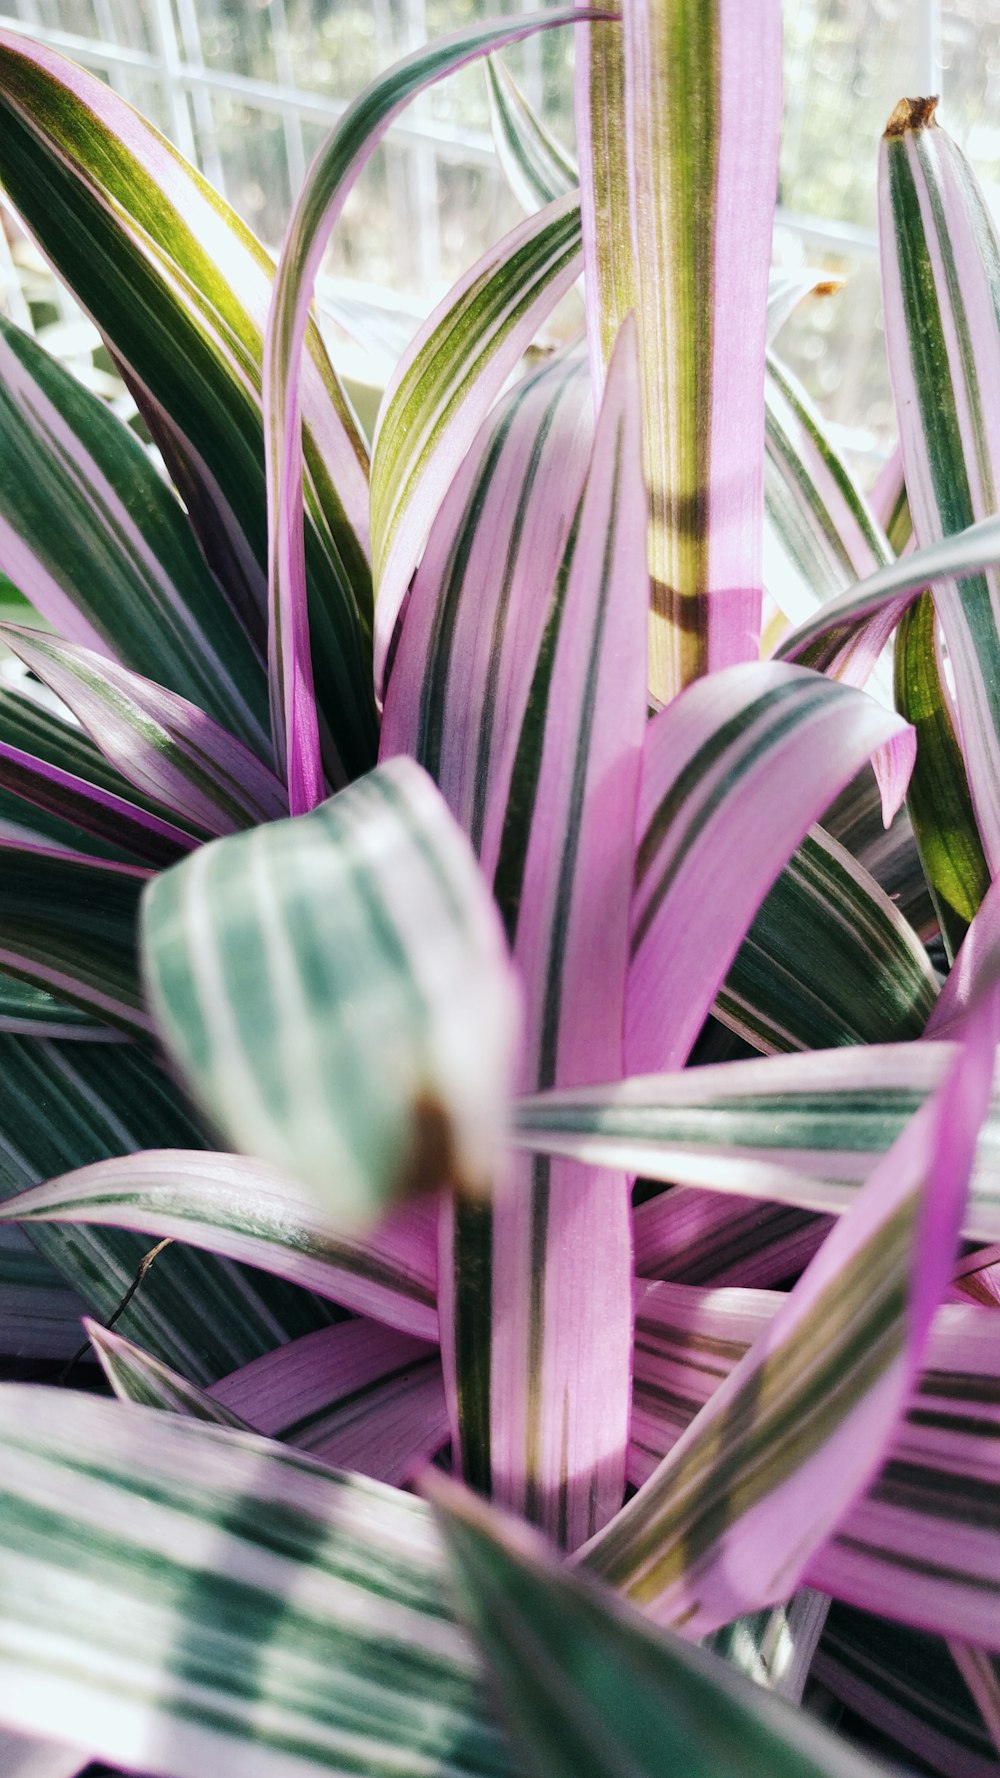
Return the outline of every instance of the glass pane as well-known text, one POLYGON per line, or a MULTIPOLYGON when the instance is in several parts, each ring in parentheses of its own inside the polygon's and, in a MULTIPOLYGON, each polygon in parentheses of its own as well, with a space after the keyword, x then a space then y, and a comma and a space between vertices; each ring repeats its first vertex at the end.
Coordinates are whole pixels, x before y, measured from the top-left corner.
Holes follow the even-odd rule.
POLYGON ((291 203, 282 117, 245 104, 225 94, 211 96, 209 107, 194 106, 199 159, 223 187, 228 201, 264 243, 275 249, 283 238, 291 203))
POLYGON ((1000 0, 949 0, 942 10, 941 40, 942 62, 942 94, 941 121, 959 141, 973 163, 995 215, 1000 216, 1000 0))
POLYGON ((917 90, 919 65, 918 32, 919 12, 912 0, 788 0, 785 6, 785 114, 781 161, 780 201, 791 211, 840 219, 874 229, 876 222, 876 165, 879 140, 898 98, 917 90))

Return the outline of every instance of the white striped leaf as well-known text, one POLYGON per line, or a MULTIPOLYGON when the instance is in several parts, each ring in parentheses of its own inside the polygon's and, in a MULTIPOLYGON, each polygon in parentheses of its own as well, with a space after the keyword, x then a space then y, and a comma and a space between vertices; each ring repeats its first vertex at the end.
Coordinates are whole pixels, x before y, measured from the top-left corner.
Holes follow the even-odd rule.
POLYGON ((622 49, 595 31, 595 54, 579 63, 577 92, 589 306, 597 340, 606 333, 602 312, 622 301, 637 312, 643 370, 643 422, 646 482, 650 498, 649 563, 652 584, 651 691, 663 703, 699 674, 756 656, 761 622, 761 530, 764 468, 763 381, 767 294, 780 120, 780 7, 771 0, 636 0, 622 13, 622 49), (619 295, 614 274, 601 271, 601 260, 625 258, 631 225, 632 289, 619 295), (609 158, 603 133, 610 128, 621 134, 609 158))
POLYGON ((0 969, 132 1035, 148 1035, 154 1027, 145 1008, 138 978, 136 927, 140 895, 151 873, 142 868, 0 839, 0 969))
MULTIPOLYGON (((490 55, 485 64, 493 141, 501 169, 514 195, 529 216, 553 200, 577 189, 579 182, 578 169, 570 156, 543 125, 499 55, 490 55)), ((577 42, 577 53, 581 53, 583 45, 577 42)))
POLYGON ((203 834, 219 835, 274 819, 287 812, 287 800, 281 783, 259 757, 194 704, 86 649, 19 625, 0 625, 0 639, 73 713, 123 780, 203 834))
POLYGON ((920 1360, 935 1309, 946 1287, 978 1129, 988 1105, 997 1036, 993 1007, 986 1002, 978 1009, 969 1037, 933 1098, 922 1107, 869 1180, 851 1213, 837 1224, 766 1330, 720 1386, 640 1492, 586 1549, 593 1567, 662 1621, 682 1623, 689 1635, 715 1628, 738 1614, 786 1598, 880 1463, 920 1360))
MULTIPOLYGON (((611 1083, 602 1087, 545 1093, 518 1101, 512 1138, 516 1145, 572 1155, 589 1164, 624 1169, 642 1176, 837 1214, 850 1206, 860 1184, 944 1077, 953 1051, 948 1043, 926 1042, 916 1048, 908 1044, 850 1048, 764 1060, 745 1061, 611 1083)), ((995 1096, 980 1135, 963 1224, 967 1236, 987 1241, 1000 1239, 1000 1105, 995 1096)), ((639 1207, 636 1226, 657 1218, 657 1206, 667 1207, 672 1194, 639 1207)), ((693 1231, 678 1229, 678 1242, 692 1238, 693 1231)), ((660 1275, 643 1262, 645 1275, 660 1275)))
POLYGON ((319 1774, 393 1773, 395 1778, 507 1778, 513 1766, 484 1702, 475 1654, 444 1602, 446 1563, 424 1503, 374 1482, 331 1475, 309 1459, 259 1437, 118 1403, 8 1385, 0 1389, 0 1480, 5 1501, 0 1540, 0 1719, 21 1732, 46 1732, 54 1720, 78 1724, 95 1752, 116 1764, 198 1778, 210 1771, 224 1778, 318 1778, 319 1774))
MULTIPOLYGON (((1000 239, 974 175, 958 147, 933 119, 935 100, 900 101, 882 142, 879 189, 886 338, 910 513, 917 543, 930 544, 996 512, 1000 477, 1000 436, 995 415, 1000 396, 1000 239)), ((1000 869, 1000 700, 998 692, 1000 581, 988 574, 958 589, 950 582, 937 582, 933 597, 945 634, 961 712, 961 737, 981 840, 992 871, 1000 869)))
MULTIPOLYGON (((269 257, 204 179, 104 83, 27 38, 0 33, 0 178, 32 232, 105 336, 167 463, 203 550, 262 658, 266 639, 266 493, 261 392, 263 339, 274 271, 269 257)), ((376 722, 370 687, 371 582, 367 558, 367 452, 315 328, 311 326, 302 388, 312 643, 318 696, 333 739, 332 754, 350 772, 364 771, 375 756, 376 722)))
POLYGON ((269 748, 265 683, 261 660, 209 571, 182 510, 133 432, 27 335, 0 320, 0 564, 26 598, 60 634, 161 683, 195 703, 265 756, 269 748))
POLYGON ((913 732, 869 698, 819 676, 772 663, 754 663, 713 674, 691 687, 648 725, 644 748, 632 917, 632 953, 626 1019, 626 1059, 629 1072, 643 1072, 683 1063, 767 890, 810 825, 871 754, 882 750, 886 764, 883 792, 887 818, 899 803, 913 757, 913 732))
MULTIPOLYGON (((0 1197, 4 1198, 87 1163, 169 1142, 186 1151, 190 1169, 206 1158, 194 1151, 202 1135, 164 1074, 134 1045, 44 1043, 0 1035, 0 1075, 4 1081, 0 1115, 0 1197)), ((329 1322, 333 1311, 303 1289, 189 1249, 176 1240, 145 1272, 117 1326, 198 1383, 210 1381, 281 1343, 329 1322)), ((103 1323, 115 1315, 136 1280, 153 1242, 141 1234, 94 1227, 32 1224, 31 1240, 103 1323)))
POLYGON ((734 1778, 871 1778, 872 1767, 809 1717, 768 1693, 714 1655, 651 1628, 644 1619, 584 1576, 567 1573, 541 1541, 436 1477, 427 1482, 455 1571, 459 1604, 473 1628, 513 1732, 532 1770, 557 1778, 647 1778, 716 1778, 721 1771, 734 1778))
POLYGON ((1 1206, 0 1220, 18 1220, 34 1226, 54 1222, 145 1231, 158 1239, 169 1237, 264 1270, 352 1310, 424 1339, 437 1338, 436 1285, 436 1202, 411 1206, 387 1219, 372 1240, 338 1240, 315 1205, 292 1181, 271 1166, 244 1156, 207 1152, 148 1149, 142 1153, 107 1159, 51 1179, 1 1206))
POLYGON ((214 842, 152 884, 143 909, 143 946, 151 1003, 159 1030, 195 1096, 231 1143, 301 1178, 324 1207, 331 1228, 357 1227, 400 1198, 446 1185, 476 1194, 491 1184, 501 1139, 517 1024, 517 995, 499 920, 467 843, 426 774, 410 760, 388 762, 307 816, 214 842))
MULTIPOLYGON (((573 22, 574 8, 523 15, 516 22, 477 24, 420 48, 373 81, 353 103, 314 159, 293 208, 278 269, 265 351, 265 438, 268 492, 269 570, 269 668, 273 730, 278 758, 286 767, 292 813, 310 809, 323 795, 314 705, 302 527, 300 366, 314 284, 326 246, 356 178, 395 117, 418 92, 491 50, 542 28, 573 22)), ((410 559, 392 570, 399 585, 388 584, 386 555, 396 523, 416 490, 396 491, 391 523, 387 521, 384 497, 386 447, 378 461, 378 437, 372 468, 371 518, 376 593, 383 593, 382 626, 386 603, 398 608, 426 535, 432 485, 421 477, 417 536, 401 546, 410 559)), ((484 413, 545 312, 544 303, 533 325, 522 316, 520 340, 512 360, 474 410, 465 390, 462 406, 472 418, 450 465, 454 470, 484 413)), ((383 678, 384 653, 377 647, 376 681, 383 678)), ((463 344, 467 353, 471 341, 466 330, 463 344)))
POLYGON ((1000 564, 1000 516, 983 520, 954 535, 904 555, 823 606, 818 614, 804 621, 780 640, 774 658, 810 666, 853 685, 864 685, 903 614, 925 588, 940 579, 973 580, 974 585, 981 571, 1000 564))
POLYGON ((213 1398, 207 1391, 189 1382, 168 1366, 122 1336, 85 1317, 83 1325, 84 1332, 116 1397, 120 1400, 244 1431, 256 1430, 213 1398))
POLYGON ((392 640, 402 602, 434 516, 490 408, 548 313, 578 276, 580 251, 580 204, 572 193, 521 224, 467 273, 423 325, 398 365, 382 401, 373 452, 371 490, 373 564, 376 589, 376 682, 384 683, 392 640))
MULTIPOLYGON (((507 737, 508 764, 487 807, 481 849, 525 987, 526 1033, 520 1069, 521 1088, 620 1071, 635 797, 647 702, 645 649, 648 588, 642 551, 644 520, 634 328, 627 322, 610 364, 589 471, 551 597, 545 599, 545 629, 520 727, 507 737), (601 932, 601 971, 593 970, 593 932, 601 932)), ((453 1442, 468 1478, 539 1522, 571 1548, 616 1510, 623 1490, 631 1323, 631 1247, 627 1180, 594 1178, 569 1163, 518 1160, 488 1212, 458 1206, 443 1231, 440 1296, 443 1357, 453 1416, 453 1442)))

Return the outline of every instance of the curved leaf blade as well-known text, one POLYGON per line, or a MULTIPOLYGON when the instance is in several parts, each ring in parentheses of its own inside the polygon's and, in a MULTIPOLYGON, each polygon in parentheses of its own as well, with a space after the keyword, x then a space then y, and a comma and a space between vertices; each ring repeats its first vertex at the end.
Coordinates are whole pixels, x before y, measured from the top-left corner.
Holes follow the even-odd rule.
POLYGON ((437 1339, 436 1282, 436 1204, 423 1213, 413 1207, 387 1220, 371 1241, 341 1241, 292 1181, 257 1160, 214 1152, 147 1149, 144 1153, 111 1158, 60 1176, 17 1196, 0 1207, 0 1221, 59 1222, 144 1231, 160 1239, 168 1237, 262 1269, 351 1309, 426 1340, 437 1339))

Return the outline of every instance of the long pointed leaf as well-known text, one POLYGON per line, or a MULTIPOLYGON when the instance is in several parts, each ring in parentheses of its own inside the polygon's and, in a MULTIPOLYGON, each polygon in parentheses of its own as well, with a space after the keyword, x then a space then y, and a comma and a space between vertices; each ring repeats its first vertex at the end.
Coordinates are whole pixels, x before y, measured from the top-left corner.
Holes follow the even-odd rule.
POLYGON ((372 468, 372 543, 377 598, 375 660, 376 682, 384 685, 397 618, 431 521, 481 424, 545 317, 577 277, 580 248, 579 203, 571 194, 523 223, 471 269, 418 332, 396 370, 383 399, 375 441, 372 468))
POLYGON ((262 663, 205 564, 181 508, 160 477, 138 439, 102 402, 26 335, 0 321, 0 461, 3 465, 0 563, 22 593, 62 635, 167 686, 204 709, 265 756, 269 747, 262 663))
MULTIPOLYGON (((620 1068, 633 813, 646 708, 645 633, 647 585, 641 551, 644 517, 634 332, 626 325, 611 363, 587 481, 559 575, 523 725, 516 737, 509 797, 488 807, 483 860, 498 859, 493 884, 526 988, 526 1033, 521 1085, 593 1077, 594 1070, 620 1068), (592 966, 593 931, 601 932, 602 966, 597 978, 592 966)), ((442 1346, 456 1441, 467 1474, 574 1546, 616 1509, 623 1489, 631 1319, 631 1248, 626 1180, 589 1178, 570 1163, 517 1163, 489 1215, 459 1206, 444 1233, 441 1273, 442 1346)))
MULTIPOLYGON (((1000 470, 1000 438, 993 413, 1000 398, 1000 239, 970 167, 955 143, 934 122, 932 101, 901 101, 883 139, 880 166, 880 219, 886 336, 910 511, 917 542, 927 545, 996 512, 1000 470)), ((1000 649, 998 577, 987 575, 958 588, 938 581, 933 596, 944 629, 962 713, 962 743, 982 843, 993 872, 1000 866, 1000 708, 996 690, 996 662, 1000 649)))
POLYGON ((562 1778, 668 1778, 681 1771, 691 1778, 714 1778, 722 1772, 741 1778, 765 1772, 782 1778, 872 1778, 873 1768, 805 1715, 764 1692, 717 1657, 654 1630, 609 1593, 559 1568, 542 1544, 469 1497, 431 1477, 428 1486, 454 1567, 459 1603, 475 1631, 511 1725, 534 1770, 562 1778))
MULTIPOLYGON (((508 21, 477 24, 419 49, 379 77, 353 102, 318 154, 299 193, 286 231, 268 323, 264 379, 270 575, 269 658, 273 726, 278 757, 287 768, 292 813, 299 813, 323 799, 314 706, 305 584, 301 481, 302 450, 299 376, 313 287, 328 240, 356 178, 395 117, 417 93, 476 57, 540 29, 573 21, 572 7, 508 21)), ((372 527, 377 590, 385 575, 386 523, 378 493, 381 470, 373 463, 372 527)), ((400 597, 416 560, 402 574, 400 597)), ((426 510, 417 549, 426 535, 426 510)), ((380 680, 382 659, 375 665, 380 680)))
MULTIPOLYGON (((755 657, 761 620, 761 528, 764 466, 763 381, 766 308, 780 116, 780 7, 769 0, 637 0, 623 13, 625 154, 603 162, 600 137, 607 111, 591 104, 592 162, 627 184, 642 365, 645 472, 650 499, 649 564, 652 583, 651 690, 664 703, 699 673, 755 657)), ((588 255, 622 252, 625 192, 617 191, 607 244, 588 245, 588 255)), ((615 50, 607 46, 609 61, 582 63, 578 84, 613 77, 615 50)), ((583 210, 589 233, 600 211, 587 196, 583 210)), ((620 99, 609 115, 617 123, 620 99)))
MULTIPOLYGON (((0 178, 30 229, 106 337, 166 460, 203 550, 262 655, 265 643, 267 549, 261 367, 273 272, 269 257, 203 178, 105 84, 29 38, 0 34, 0 178)), ((367 454, 315 327, 311 327, 302 384, 312 644, 318 694, 341 767, 353 773, 367 769, 374 757, 377 729, 370 689, 371 584, 367 558, 367 454)))
POLYGON ((143 869, 0 839, 0 968, 133 1035, 147 1035, 154 1029, 139 988, 136 931, 140 895, 150 873, 143 869))

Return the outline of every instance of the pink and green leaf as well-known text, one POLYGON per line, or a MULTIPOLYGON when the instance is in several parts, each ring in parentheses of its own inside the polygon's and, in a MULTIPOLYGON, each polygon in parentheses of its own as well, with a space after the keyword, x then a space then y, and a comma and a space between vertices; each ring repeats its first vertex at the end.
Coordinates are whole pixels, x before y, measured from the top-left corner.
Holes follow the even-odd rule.
MULTIPOLYGON (((646 712, 644 524, 634 332, 627 325, 612 358, 586 484, 558 574, 521 730, 511 735, 506 797, 490 804, 481 846, 526 991, 526 1030, 520 1084, 538 1087, 620 1070, 634 802, 646 712), (593 931, 601 932, 601 968, 593 969, 593 931)), ((445 1225, 441 1273, 442 1347, 458 1448, 466 1474, 547 1527, 571 1548, 615 1511, 623 1489, 631 1319, 631 1246, 627 1181, 590 1177, 571 1163, 516 1160, 489 1214, 456 1207, 453 1225, 445 1225)))
POLYGON ((180 696, 84 648, 19 625, 0 625, 0 639, 70 710, 123 781, 203 835, 220 835, 273 820, 288 812, 282 784, 256 754, 201 709, 180 696))
MULTIPOLYGON (((152 1243, 147 1237, 107 1227, 34 1223, 31 1240, 102 1322, 120 1313, 126 1294, 130 1299, 116 1324, 145 1348, 201 1384, 331 1320, 328 1307, 298 1287, 173 1242, 136 1281, 152 1243)), ((188 1152, 188 1165, 197 1169, 202 1134, 165 1075, 136 1044, 40 1042, 0 1035, 0 1059, 4 1088, 0 1128, 0 1194, 3 1198, 84 1165, 129 1152, 169 1145, 188 1152)))
POLYGON ((541 1539, 431 1474, 425 1485, 435 1507, 452 1565, 458 1604, 474 1631, 517 1745, 530 1769, 557 1778, 664 1778, 681 1771, 691 1778, 715 1778, 722 1770, 736 1778, 767 1772, 775 1778, 871 1778, 872 1766, 804 1713, 769 1694, 717 1656, 652 1628, 646 1620, 584 1575, 567 1573, 541 1539))
MULTIPOLYGON (((880 166, 880 218, 886 337, 910 512, 916 543, 927 546, 996 513, 1000 473, 1000 437, 994 420, 1000 389, 1000 240, 973 172, 958 147, 934 120, 934 100, 900 101, 883 139, 880 166)), ((982 843, 993 870, 1000 866, 1000 705, 996 689, 1000 581, 988 573, 958 588, 950 581, 936 583, 933 596, 946 639, 962 714, 962 744, 982 843)))
MULTIPOLYGON (((44 250, 103 333, 171 472, 201 547, 261 660, 266 644, 267 533, 261 365, 274 270, 270 258, 205 180, 107 85, 26 37, 4 32, 0 38, 0 172, 6 191, 44 250)), ((370 687, 371 585, 367 554, 367 453, 315 327, 310 327, 302 390, 306 466, 305 500, 314 665, 318 694, 332 737, 332 754, 350 772, 364 771, 374 758, 377 729, 370 687)))
POLYGON ((996 1043, 994 1009, 989 998, 977 1009, 969 1037, 934 1096, 920 1109, 872 1175, 850 1214, 837 1224, 771 1323, 712 1397, 644 1487, 585 1552, 592 1567, 660 1620, 683 1625, 688 1634, 701 1634, 743 1612, 786 1598, 879 1467, 922 1358, 933 1315, 946 1289, 979 1128, 988 1107, 996 1043))
MULTIPOLYGON (((510 741, 520 733, 548 614, 548 596, 567 545, 590 459, 593 439, 592 407, 584 359, 576 352, 544 365, 502 397, 474 441, 437 515, 406 606, 384 708, 380 750, 383 759, 402 752, 418 760, 433 777, 455 817, 480 854, 489 806, 507 806, 513 763, 510 741)), ((488 876, 495 870, 499 834, 494 832, 490 856, 480 859, 488 876)))
POLYGON ((382 400, 373 453, 371 489, 373 563, 376 591, 375 681, 384 688, 397 619, 433 519, 491 407, 549 312, 574 281, 579 271, 580 223, 578 199, 572 193, 518 226, 466 274, 424 324, 398 366, 382 400))
MULTIPOLYGON (((356 178, 397 115, 417 93, 471 61, 540 29, 573 22, 573 8, 520 16, 516 21, 478 23, 420 48, 377 77, 350 106, 315 158, 292 210, 279 263, 268 324, 264 369, 264 427, 267 479, 269 603, 269 670, 273 732, 278 760, 287 771, 292 813, 304 812, 322 799, 324 792, 312 681, 310 616, 305 605, 306 567, 302 521, 302 407, 299 382, 314 284, 326 246, 356 178)), ((387 553, 396 525, 386 512, 386 442, 373 462, 371 516, 376 594, 386 577, 387 553)), ((389 633, 433 512, 429 485, 420 496, 424 514, 414 553, 397 586, 390 580, 385 602, 395 602, 389 633)), ((451 462, 455 469, 485 410, 480 408, 451 462)), ((532 326, 491 391, 496 393, 534 331, 532 326)), ((376 681, 381 684, 385 659, 383 642, 376 655, 376 681)), ((398 517, 401 495, 396 488, 392 514, 398 517)))
POLYGON ((645 474, 650 499, 649 564, 652 583, 651 690, 663 703, 699 674, 755 657, 761 622, 761 529, 764 473, 763 384, 767 294, 780 122, 781 10, 772 0, 638 0, 623 13, 620 44, 605 28, 592 34, 592 55, 579 61, 577 92, 588 302, 603 357, 608 345, 605 309, 614 330, 616 305, 636 308, 642 361, 645 474), (633 270, 627 289, 620 293, 613 263, 631 257, 633 270), (615 134, 615 146, 606 154, 605 130, 615 134))
POLYGON ((887 821, 901 800, 913 755, 913 731, 870 699, 818 676, 772 664, 750 664, 713 675, 688 690, 648 726, 643 754, 626 1035, 628 1071, 640 1073, 683 1064, 762 899, 812 822, 873 752, 883 751, 886 767, 883 800, 887 821), (726 885, 716 893, 705 892, 711 884, 726 885))
POLYGON ((132 431, 29 336, 0 321, 0 564, 35 610, 63 636, 156 681, 205 709, 215 720, 265 756, 269 750, 265 680, 261 660, 208 569, 180 505, 132 431))
POLYGON ((22 1221, 33 1226, 55 1222, 140 1231, 160 1239, 167 1237, 264 1270, 338 1304, 428 1341, 437 1338, 436 1283, 436 1205, 410 1207, 388 1219, 370 1241, 337 1239, 320 1211, 294 1182, 262 1162, 236 1155, 176 1149, 121 1156, 83 1167, 20 1194, 0 1207, 0 1221, 22 1221))

